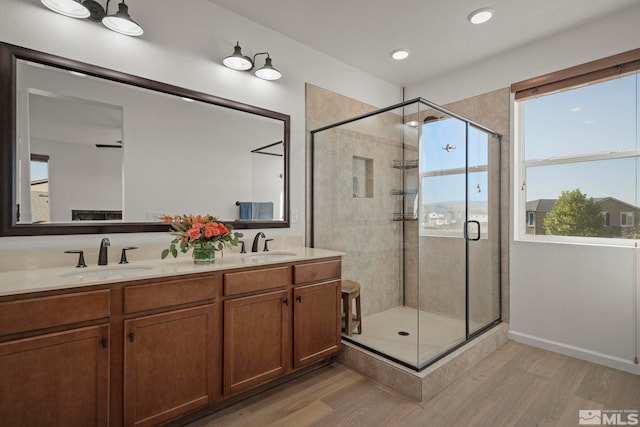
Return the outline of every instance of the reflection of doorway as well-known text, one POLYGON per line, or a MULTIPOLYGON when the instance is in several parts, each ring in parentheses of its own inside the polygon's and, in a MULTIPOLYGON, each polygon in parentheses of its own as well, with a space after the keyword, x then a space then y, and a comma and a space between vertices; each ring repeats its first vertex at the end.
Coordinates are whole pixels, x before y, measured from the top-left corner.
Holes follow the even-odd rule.
POLYGON ((50 222, 49 189, 49 155, 31 154, 30 168, 31 214, 31 219, 32 223, 37 223, 50 222))

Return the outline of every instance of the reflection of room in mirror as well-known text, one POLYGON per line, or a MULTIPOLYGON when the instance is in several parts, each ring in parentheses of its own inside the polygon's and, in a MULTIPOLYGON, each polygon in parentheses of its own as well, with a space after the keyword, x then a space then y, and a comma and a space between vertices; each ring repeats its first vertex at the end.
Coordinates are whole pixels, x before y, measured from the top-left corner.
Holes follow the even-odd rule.
POLYGON ((35 223, 66 222, 79 220, 78 216, 73 214, 73 210, 122 212, 123 200, 122 190, 123 134, 122 128, 123 114, 122 107, 69 96, 59 92, 51 92, 32 87, 28 92, 27 104, 28 116, 27 128, 28 142, 28 151, 22 151, 24 157, 29 156, 30 162, 22 162, 25 176, 29 176, 30 191, 23 185, 23 193, 31 196, 20 199, 21 211, 20 223, 35 223))
POLYGON ((86 75, 74 75, 66 70, 18 60, 17 103, 18 164, 20 187, 17 191, 22 212, 19 222, 23 224, 46 220, 31 214, 31 201, 30 192, 29 153, 49 155, 48 193, 51 223, 70 222, 72 210, 89 212, 75 217, 105 221, 143 222, 156 221, 164 214, 176 215, 209 213, 227 221, 239 219, 236 201, 273 202, 273 221, 282 221, 285 216, 285 144, 275 147, 283 156, 263 156, 258 165, 254 160, 253 149, 286 139, 284 121, 265 116, 196 100, 187 101, 182 97, 86 75), (121 220, 99 212, 119 212, 121 220))

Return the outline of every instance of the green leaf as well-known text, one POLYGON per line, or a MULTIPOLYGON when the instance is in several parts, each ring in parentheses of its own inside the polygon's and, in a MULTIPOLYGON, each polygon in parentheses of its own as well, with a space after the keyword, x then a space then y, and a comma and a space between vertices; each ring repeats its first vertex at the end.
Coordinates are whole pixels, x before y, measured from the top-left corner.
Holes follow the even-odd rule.
POLYGON ((174 246, 171 251, 172 254, 174 258, 177 258, 178 254, 177 250, 176 250, 174 246))
POLYGON ((161 258, 161 259, 165 259, 168 255, 169 253, 169 249, 165 249, 162 251, 161 258))

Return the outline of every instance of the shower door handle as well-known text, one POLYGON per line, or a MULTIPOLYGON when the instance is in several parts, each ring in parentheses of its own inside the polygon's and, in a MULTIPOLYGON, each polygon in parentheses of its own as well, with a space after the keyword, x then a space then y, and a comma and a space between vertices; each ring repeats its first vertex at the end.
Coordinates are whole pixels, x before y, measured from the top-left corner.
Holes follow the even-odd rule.
POLYGON ((469 220, 471 221, 467 221, 465 225, 464 230, 465 239, 472 241, 476 241, 480 240, 481 234, 481 227, 479 221, 475 220, 469 220), (477 225, 477 237, 473 238, 472 239, 469 235, 468 226, 472 223, 473 223, 477 225))

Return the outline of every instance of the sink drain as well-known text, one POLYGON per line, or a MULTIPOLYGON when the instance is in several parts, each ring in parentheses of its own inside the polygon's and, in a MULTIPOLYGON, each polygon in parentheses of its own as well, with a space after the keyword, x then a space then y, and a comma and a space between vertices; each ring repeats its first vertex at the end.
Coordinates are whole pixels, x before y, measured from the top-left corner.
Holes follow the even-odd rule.
POLYGON ((398 335, 404 336, 408 336, 411 334, 408 332, 404 331, 400 331, 399 330, 398 335))

